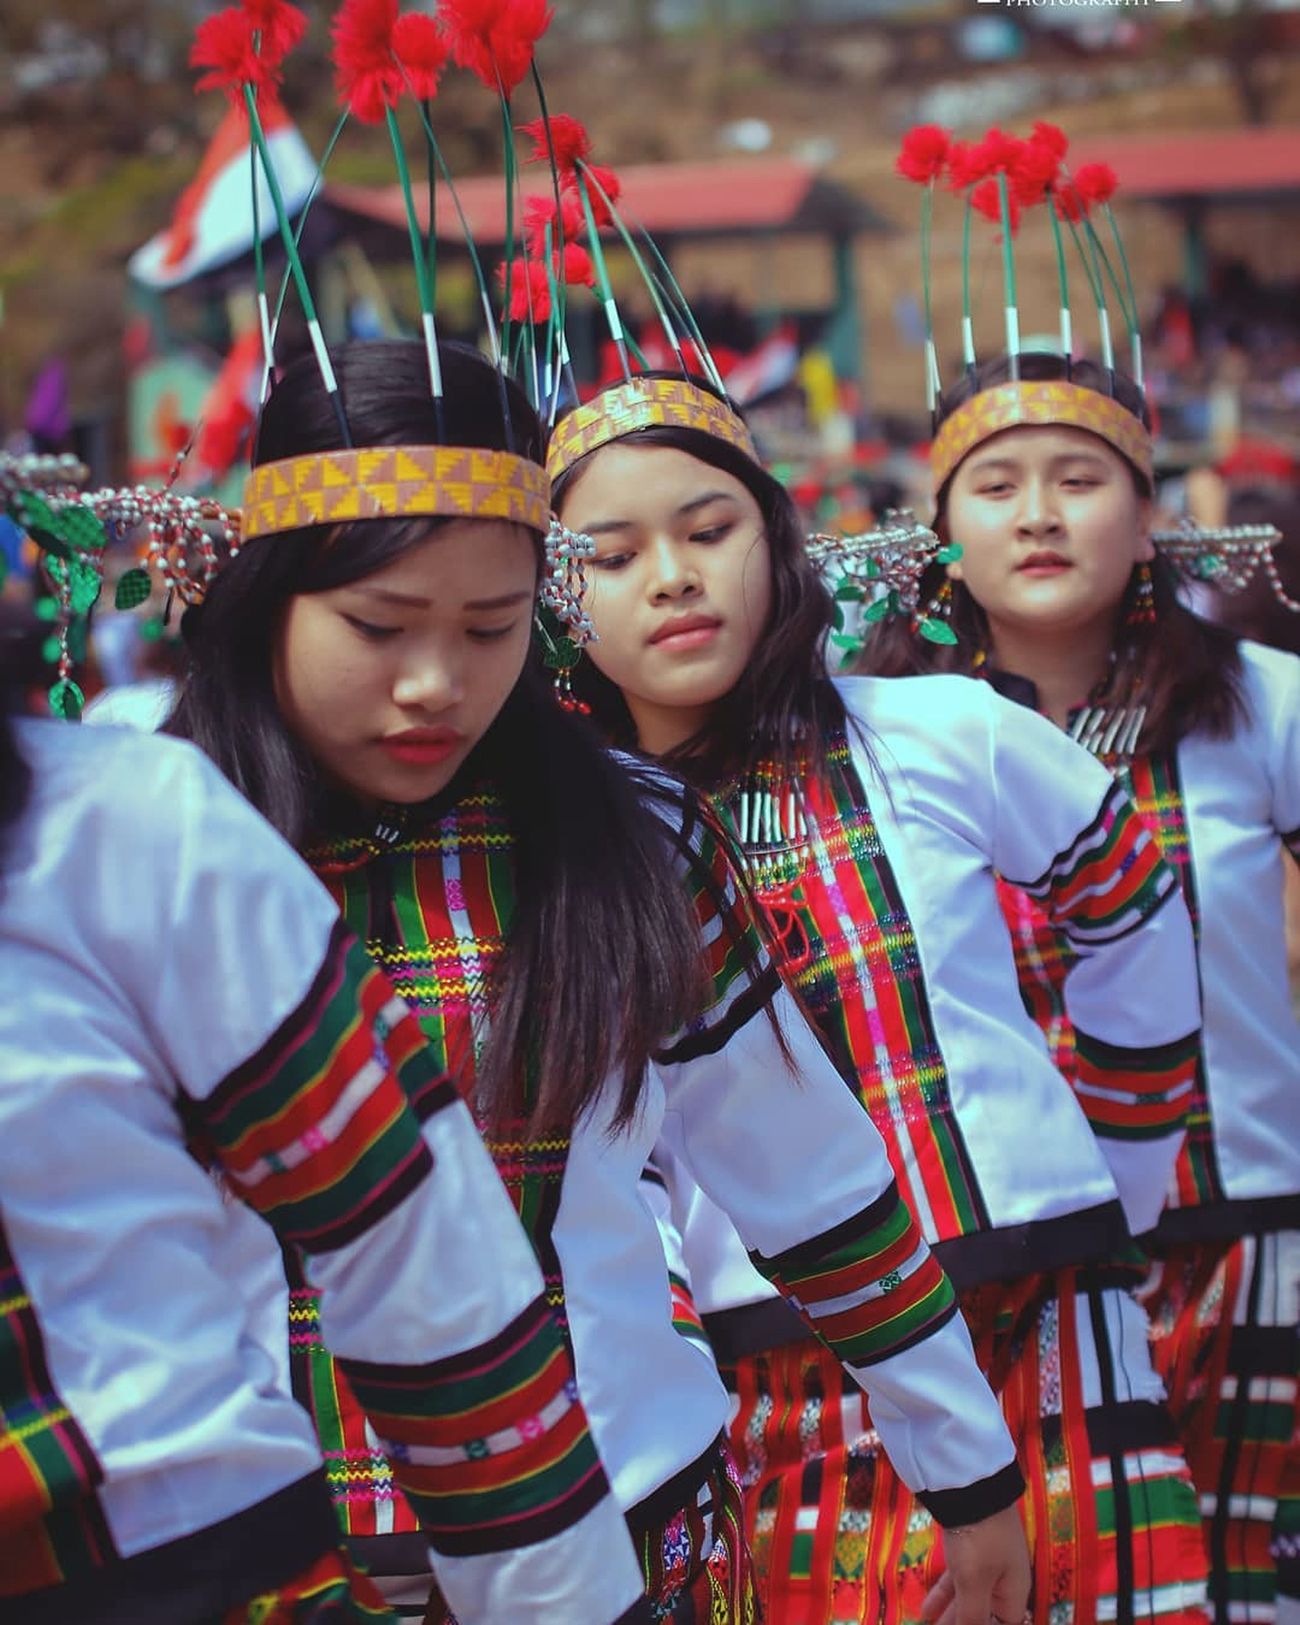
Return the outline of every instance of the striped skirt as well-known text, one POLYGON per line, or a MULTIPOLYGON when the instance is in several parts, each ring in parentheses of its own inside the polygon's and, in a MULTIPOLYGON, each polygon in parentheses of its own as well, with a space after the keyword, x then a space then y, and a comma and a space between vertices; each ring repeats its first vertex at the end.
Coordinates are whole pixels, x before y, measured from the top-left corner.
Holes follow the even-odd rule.
POLYGON ((260 1594, 226 1613, 220 1625, 390 1625, 394 1618, 378 1592, 343 1551, 329 1552, 292 1581, 269 1593, 260 1594))
POLYGON ((1159 1251, 1143 1297, 1152 1316, 1154 1359, 1165 1381, 1200 1503, 1210 1561, 1210 1589, 1216 1624, 1268 1625, 1275 1617, 1278 1596, 1300 1597, 1300 1232, 1284 1231, 1249 1236, 1235 1242, 1177 1246, 1159 1251))
MULTIPOLYGON (((1094 1625, 1094 1621, 1203 1623, 1207 1575, 1195 1495, 1149 1358, 1145 1318, 1130 1294, 1114 1286, 1085 1286, 1078 1271, 968 1294, 962 1300, 982 1366, 999 1395, 1028 1487, 1021 1505, 1033 1563, 1035 1625, 1094 1625)), ((871 1429, 861 1393, 819 1344, 802 1343, 746 1358, 723 1372, 733 1396, 732 1440, 746 1489, 746 1516, 763 1605, 773 1625, 912 1625, 943 1566, 942 1532, 896 1476, 871 1429)))

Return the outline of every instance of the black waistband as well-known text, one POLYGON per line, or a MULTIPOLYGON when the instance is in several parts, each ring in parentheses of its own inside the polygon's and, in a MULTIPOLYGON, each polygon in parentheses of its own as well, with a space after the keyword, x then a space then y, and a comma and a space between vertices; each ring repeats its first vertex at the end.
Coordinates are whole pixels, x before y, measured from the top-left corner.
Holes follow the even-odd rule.
POLYGON ((323 1471, 317 1471, 223 1521, 54 1587, 3 1600, 4 1625, 176 1625, 182 1621, 217 1619, 250 1598, 289 1583, 341 1542, 323 1471))
POLYGON ((1186 1207, 1167 1209, 1154 1229, 1138 1239, 1152 1253, 1163 1247, 1192 1242, 1237 1239, 1248 1234, 1300 1229, 1300 1193, 1262 1198, 1223 1201, 1186 1207))
POLYGON ((934 1244, 933 1251, 959 1293, 990 1283, 1015 1281, 1033 1275, 1109 1261, 1122 1254, 1130 1239, 1121 1203, 1118 1199, 1060 1216, 961 1236, 934 1244))
POLYGON ((634 1542, 639 1550, 647 1536, 657 1535, 665 1523, 684 1507, 695 1503, 701 1489, 712 1476, 722 1469, 726 1435, 724 1430, 715 1438, 701 1455, 627 1511, 625 1518, 634 1542))

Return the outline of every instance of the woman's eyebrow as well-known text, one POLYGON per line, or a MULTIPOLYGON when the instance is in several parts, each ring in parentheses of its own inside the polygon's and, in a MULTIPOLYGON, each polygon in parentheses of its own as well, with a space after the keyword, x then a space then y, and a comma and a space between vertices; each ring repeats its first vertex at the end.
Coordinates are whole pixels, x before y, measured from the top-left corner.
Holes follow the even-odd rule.
POLYGON ((464 609, 478 612, 502 609, 533 599, 532 590, 521 589, 516 591, 491 598, 466 601, 463 606, 464 609))

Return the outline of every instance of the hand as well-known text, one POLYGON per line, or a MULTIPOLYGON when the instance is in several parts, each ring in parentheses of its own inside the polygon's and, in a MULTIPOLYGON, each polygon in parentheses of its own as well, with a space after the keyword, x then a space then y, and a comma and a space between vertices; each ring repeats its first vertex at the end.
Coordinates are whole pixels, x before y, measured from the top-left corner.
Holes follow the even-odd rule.
POLYGON ((923 1618, 932 1625, 1022 1625, 1028 1606, 1031 1580, 1030 1555, 1015 1505, 972 1525, 944 1530, 945 1571, 928 1595, 922 1609, 923 1618))

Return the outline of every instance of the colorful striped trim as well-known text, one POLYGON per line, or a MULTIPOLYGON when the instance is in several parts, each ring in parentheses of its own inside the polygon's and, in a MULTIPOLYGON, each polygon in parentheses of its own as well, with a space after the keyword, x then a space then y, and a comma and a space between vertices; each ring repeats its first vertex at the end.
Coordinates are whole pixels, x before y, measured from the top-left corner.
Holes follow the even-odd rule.
POLYGON ((1112 781, 1095 818, 1040 876, 1031 882, 1015 881, 1031 896, 1044 902, 1052 919, 1080 947, 1116 941, 1141 926, 1177 891, 1177 879, 1162 860, 1159 846, 1120 785, 1112 781))
POLYGON ((694 1301, 689 1282, 682 1275, 669 1271, 669 1280, 672 1308, 672 1322, 674 1330, 685 1339, 711 1352, 711 1346, 700 1315, 694 1301))
POLYGON ((809 1014, 840 1072, 864 1106, 885 1142, 904 1201, 920 1218, 925 1232, 944 1240, 989 1229, 987 1210, 953 1105, 945 1060, 939 1044, 916 936, 843 731, 827 740, 826 774, 794 784, 772 763, 749 764, 744 783, 766 798, 787 806, 793 798, 802 810, 807 839, 745 848, 759 855, 754 870, 755 892, 769 920, 769 938, 782 974, 809 1014))
POLYGON ((1161 1138, 1183 1126, 1193 1094, 1200 1051, 1199 1031, 1163 1045, 1136 1048, 1113 1045, 1074 1028, 1074 1090, 1095 1133, 1102 1137, 1135 1140, 1161 1138))
MULTIPOLYGON (((1137 808, 1179 881, 1182 895, 1192 920, 1199 954, 1200 920, 1188 826, 1175 751, 1136 757, 1120 770, 1120 783, 1125 783, 1137 808)), ((1191 1096, 1185 1116, 1186 1132, 1175 1169, 1172 1206, 1194 1206, 1223 1200, 1225 1195, 1215 1142, 1203 1048, 1198 1049, 1191 1096)))
POLYGON ((55 1389, 47 1365, 43 1338, 32 1304, 11 1253, 4 1227, 0 1222, 0 1596, 15 1596, 61 1583, 113 1561, 117 1554, 96 1492, 105 1476, 88 1440, 55 1389))
POLYGON ((304 1001, 252 1059, 237 1069, 206 1100, 190 1100, 190 1111, 237 1192, 273 1225, 282 1239, 315 1253, 349 1245, 388 1214, 432 1171, 433 1162, 406 1093, 421 1100, 424 1114, 455 1097, 440 1088, 437 1069, 409 1012, 341 922, 335 926, 323 964, 304 1001))
POLYGON ((226 1613, 220 1625, 287 1625, 290 1621, 313 1625, 393 1625, 395 1617, 379 1591, 345 1551, 326 1552, 315 1564, 286 1584, 256 1596, 226 1613))
POLYGON ((543 1298, 539 1298, 496 1338, 472 1351, 421 1367, 376 1364, 352 1360, 340 1362, 394 1465, 394 1471, 434 1548, 445 1554, 461 1556, 501 1551, 545 1540, 574 1525, 609 1491, 577 1392, 564 1343, 543 1298))
POLYGON ((862 1368, 896 1356, 934 1333, 957 1312, 954 1289, 927 1246, 893 1181, 885 1192, 860 1213, 827 1232, 771 1259, 751 1252, 751 1262, 787 1297, 816 1333, 845 1365, 862 1368))

